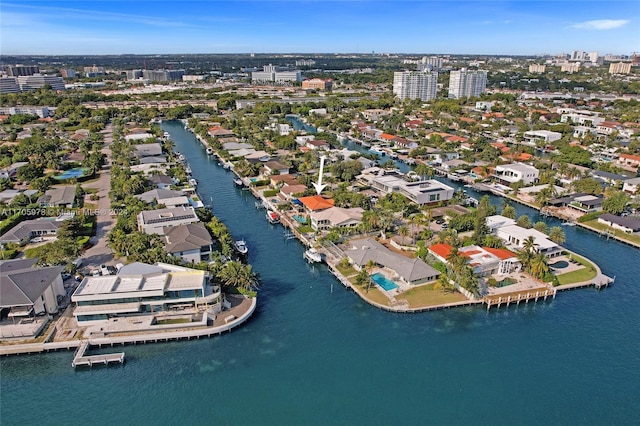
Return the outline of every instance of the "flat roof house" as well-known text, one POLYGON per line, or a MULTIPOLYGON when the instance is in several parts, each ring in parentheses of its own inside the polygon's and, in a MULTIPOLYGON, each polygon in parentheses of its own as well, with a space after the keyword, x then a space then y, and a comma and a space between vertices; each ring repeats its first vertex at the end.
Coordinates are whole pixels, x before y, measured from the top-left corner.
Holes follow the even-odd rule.
POLYGON ((199 220, 193 207, 176 207, 170 208, 143 211, 139 213, 137 217, 138 229, 147 234, 155 234, 164 235, 167 227, 182 225, 198 222, 199 220))
POLYGON ((137 262, 123 266, 116 275, 93 277, 85 277, 70 298, 75 305, 74 314, 79 325, 91 325, 100 323, 119 316, 146 315, 188 307, 195 308, 199 305, 218 303, 220 299, 220 292, 215 292, 207 283, 207 274, 203 271, 179 266, 160 263, 153 265, 137 262))
POLYGON ((399 175, 394 173, 389 173, 382 176, 374 177, 371 181, 372 187, 384 193, 391 193, 396 192, 402 194, 411 201, 419 205, 444 203, 452 199, 454 194, 453 188, 435 179, 412 182, 408 182, 399 175))
POLYGON ((519 250, 523 248, 525 240, 530 237, 534 238, 536 251, 544 253, 549 258, 562 255, 562 247, 549 239, 546 234, 536 230, 524 228, 517 225, 515 220, 499 215, 494 215, 486 217, 486 223, 492 233, 499 237, 507 244, 519 250))
POLYGON ((511 163, 513 164, 500 165, 496 166, 494 175, 502 184, 507 185, 517 182, 521 182, 527 185, 535 182, 539 176, 539 170, 535 167, 520 163, 511 163))
POLYGON ((524 139, 530 143, 534 144, 537 142, 542 142, 547 143, 562 139, 562 133, 545 130, 532 130, 530 131, 526 131, 523 135, 524 139))

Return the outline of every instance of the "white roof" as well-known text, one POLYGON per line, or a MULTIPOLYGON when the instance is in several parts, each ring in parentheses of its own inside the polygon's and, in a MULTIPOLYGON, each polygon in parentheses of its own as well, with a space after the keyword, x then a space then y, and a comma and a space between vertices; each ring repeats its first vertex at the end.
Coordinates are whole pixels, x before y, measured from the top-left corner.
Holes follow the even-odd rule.
POLYGON ((557 244, 552 241, 548 239, 547 235, 541 232, 531 228, 532 229, 523 228, 519 226, 515 225, 509 225, 500 227, 500 231, 508 234, 522 241, 526 239, 530 236, 534 236, 535 245, 540 248, 545 249, 549 249, 557 246, 557 244))

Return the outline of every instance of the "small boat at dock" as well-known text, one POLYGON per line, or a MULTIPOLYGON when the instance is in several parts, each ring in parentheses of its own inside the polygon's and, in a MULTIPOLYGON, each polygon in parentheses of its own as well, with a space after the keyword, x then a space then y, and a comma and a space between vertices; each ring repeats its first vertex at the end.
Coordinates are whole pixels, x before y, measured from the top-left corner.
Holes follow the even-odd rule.
POLYGON ((207 154, 209 155, 213 155, 214 153, 213 149, 211 147, 207 147, 206 150, 207 154))
POLYGON ((246 244, 246 241, 242 240, 235 240, 233 244, 235 250, 241 255, 246 255, 248 252, 248 248, 246 244))
POLYGON ((233 181, 235 185, 240 187, 244 187, 245 185, 242 179, 241 178, 237 178, 233 180, 233 181))
POLYGON ((308 261, 306 262, 313 263, 320 263, 323 261, 322 254, 319 252, 314 248, 310 248, 303 253, 303 258, 308 261))
POLYGON ((193 178, 190 178, 192 179, 188 179, 190 180, 188 181, 191 186, 196 187, 198 184, 197 180, 193 178))
POLYGON ((266 214, 266 218, 271 224, 275 224, 280 223, 280 216, 275 212, 271 210, 268 210, 266 214))

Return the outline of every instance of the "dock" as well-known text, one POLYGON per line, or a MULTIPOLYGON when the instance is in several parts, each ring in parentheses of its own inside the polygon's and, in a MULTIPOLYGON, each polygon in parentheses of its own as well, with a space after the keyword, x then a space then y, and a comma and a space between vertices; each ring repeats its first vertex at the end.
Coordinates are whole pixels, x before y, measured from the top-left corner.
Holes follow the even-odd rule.
POLYGON ((72 362, 72 366, 74 367, 87 365, 91 367, 95 364, 107 365, 111 363, 116 363, 124 364, 125 354, 126 353, 122 352, 108 354, 96 355, 85 355, 85 354, 89 347, 89 341, 84 340, 77 349, 72 362))
POLYGON ((482 299, 482 302, 487 305, 487 310, 490 310, 494 306, 500 307, 502 305, 508 306, 511 304, 519 305, 522 301, 527 305, 530 301, 537 302, 540 300, 546 301, 548 297, 555 298, 556 294, 556 289, 542 288, 540 289, 523 291, 516 293, 498 295, 486 296, 482 299))

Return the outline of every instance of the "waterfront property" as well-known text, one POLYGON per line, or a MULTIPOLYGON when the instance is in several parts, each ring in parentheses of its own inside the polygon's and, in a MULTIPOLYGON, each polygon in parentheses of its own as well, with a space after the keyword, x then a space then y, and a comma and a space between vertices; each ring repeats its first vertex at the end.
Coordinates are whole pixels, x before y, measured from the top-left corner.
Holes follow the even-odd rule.
MULTIPOLYGON (((487 247, 471 246, 466 246, 458 248, 458 253, 466 258, 469 265, 473 270, 474 274, 483 277, 495 274, 504 275, 519 270, 521 266, 517 258, 516 254, 506 249, 499 249, 487 247)), ((428 249, 437 259, 448 264, 448 258, 454 248, 448 244, 441 243, 432 245, 428 249)))
POLYGON ((363 208, 348 208, 332 207, 321 211, 313 212, 310 215, 312 228, 316 231, 324 231, 339 227, 354 227, 361 223, 363 211, 363 208))
POLYGON ((499 215, 494 215, 486 218, 486 224, 493 233, 504 241, 507 245, 519 250, 524 247, 524 243, 529 237, 533 237, 535 244, 535 248, 536 252, 543 253, 550 258, 562 255, 562 247, 549 239, 546 234, 536 230, 524 228, 517 225, 515 220, 499 215))
POLYGON ((539 170, 532 166, 520 163, 514 163, 512 164, 500 165, 496 166, 494 175, 502 185, 509 185, 513 183, 520 182, 524 183, 525 185, 533 183, 539 178, 539 170))
POLYGON ((193 207, 175 207, 153 210, 143 211, 139 213, 137 217, 138 229, 142 232, 149 234, 156 234, 163 235, 166 231, 167 227, 182 225, 198 222, 199 220, 193 207))
POLYGON ((18 338, 22 339, 35 337, 49 320, 49 315, 57 313, 59 309, 59 300, 65 293, 61 276, 62 266, 55 266, 39 268, 33 267, 38 259, 19 259, 15 260, 0 261, 0 337, 4 339, 18 338))
POLYGON ((219 305, 221 293, 207 284, 207 272, 173 265, 158 263, 153 265, 137 262, 122 267, 115 276, 85 277, 70 298, 75 305, 73 314, 79 325, 93 325, 123 316, 131 317, 132 315, 147 316, 160 312, 175 311, 185 312, 190 309, 192 313, 200 306, 219 305))
MULTIPOLYGON (((370 181, 372 187, 386 194, 396 192, 401 194, 413 202, 419 205, 434 205, 443 202, 447 202, 453 198, 454 192, 453 188, 435 179, 416 181, 407 181, 403 176, 396 172, 385 172, 380 176, 373 176, 370 181)), ((364 173, 362 176, 367 177, 364 173)))
POLYGON ((184 262, 191 263, 200 263, 198 262, 209 260, 212 250, 213 241, 208 231, 202 222, 195 222, 195 223, 173 226, 165 229, 162 239, 165 244, 165 251, 174 256, 181 258, 184 262))
POLYGON ((440 276, 440 272, 428 265, 420 259, 411 259, 388 249, 372 238, 350 240, 349 243, 352 247, 345 251, 345 255, 349 258, 350 262, 358 269, 364 269, 370 261, 381 267, 387 268, 393 271, 397 274, 397 279, 409 285, 416 285, 425 283, 436 280, 440 276))

